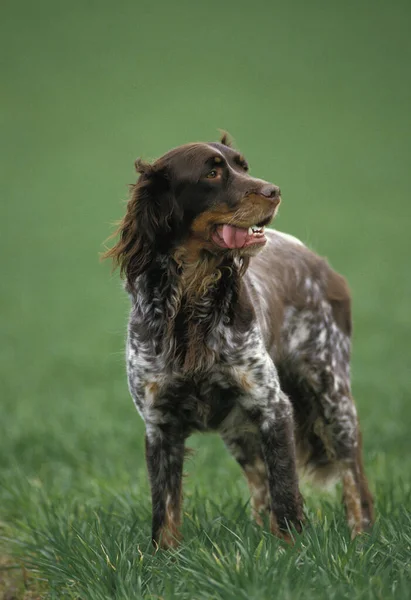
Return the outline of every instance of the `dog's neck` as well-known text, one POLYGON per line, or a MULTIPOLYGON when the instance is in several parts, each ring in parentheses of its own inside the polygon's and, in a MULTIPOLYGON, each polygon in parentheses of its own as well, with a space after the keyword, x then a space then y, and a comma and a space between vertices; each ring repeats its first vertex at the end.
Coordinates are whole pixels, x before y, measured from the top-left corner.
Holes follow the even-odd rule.
POLYGON ((192 256, 184 250, 178 249, 173 256, 173 260, 177 263, 182 290, 188 304, 194 305, 204 299, 208 296, 212 296, 218 287, 222 278, 231 275, 230 271, 233 267, 232 261, 222 261, 220 257, 205 252, 200 256, 192 256))
POLYGON ((136 291, 141 300, 138 304, 145 307, 144 318, 152 333, 153 337, 161 339, 163 348, 170 348, 171 353, 167 362, 180 365, 183 372, 190 373, 207 370, 215 360, 214 352, 207 346, 208 336, 217 329, 220 323, 227 325, 233 322, 236 315, 241 279, 242 264, 237 258, 227 256, 219 260, 211 255, 191 263, 186 255, 179 254, 178 256, 159 257, 149 270, 139 278, 136 291))
POLYGON ((178 270, 180 274, 182 286, 184 290, 184 294, 189 303, 196 303, 203 298, 207 296, 212 295, 219 286, 219 281, 224 286, 224 280, 232 279, 234 277, 241 277, 244 273, 248 266, 249 260, 232 254, 221 254, 217 255, 203 248, 196 239, 191 239, 183 245, 176 248, 172 254, 172 258, 178 266, 178 270))

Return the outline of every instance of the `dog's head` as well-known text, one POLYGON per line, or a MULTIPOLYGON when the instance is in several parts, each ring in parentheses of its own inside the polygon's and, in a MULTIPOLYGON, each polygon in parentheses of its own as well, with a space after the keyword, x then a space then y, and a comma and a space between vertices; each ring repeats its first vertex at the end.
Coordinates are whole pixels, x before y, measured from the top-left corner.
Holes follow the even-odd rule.
POLYGON ((105 256, 112 257, 130 282, 149 267, 157 255, 182 256, 182 249, 191 255, 210 254, 220 256, 229 254, 246 257, 257 253, 265 244, 264 228, 272 219, 280 202, 280 191, 277 186, 249 175, 247 162, 241 154, 231 147, 225 134, 219 143, 192 143, 175 148, 151 164, 138 160, 135 167, 140 174, 138 182, 133 186, 126 213, 119 227, 120 240, 105 256))

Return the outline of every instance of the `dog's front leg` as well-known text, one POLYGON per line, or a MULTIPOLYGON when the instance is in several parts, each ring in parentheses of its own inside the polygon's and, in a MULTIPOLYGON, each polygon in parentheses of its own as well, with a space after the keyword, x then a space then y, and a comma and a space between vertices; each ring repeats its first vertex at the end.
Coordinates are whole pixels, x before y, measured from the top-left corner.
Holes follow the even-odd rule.
POLYGON ((290 402, 286 396, 280 392, 280 398, 276 399, 273 412, 262 410, 259 425, 262 449, 266 465, 271 501, 270 525, 272 533, 290 541, 290 526, 301 532, 302 516, 302 498, 299 490, 295 454, 294 427, 292 412, 290 402))
POLYGON ((184 437, 179 431, 170 426, 147 423, 146 432, 146 458, 152 496, 152 538, 154 546, 166 549, 176 547, 180 537, 179 529, 181 518, 182 475, 184 456, 184 437))
POLYGON ((295 455, 294 424, 291 404, 287 396, 281 391, 275 367, 273 365, 258 371, 258 378, 253 377, 252 371, 242 378, 244 393, 240 399, 240 403, 247 413, 249 418, 258 426, 270 493, 270 519, 271 531, 276 535, 290 542, 290 528, 294 527, 297 531, 301 531, 303 517, 302 510, 302 498, 299 490, 295 455))

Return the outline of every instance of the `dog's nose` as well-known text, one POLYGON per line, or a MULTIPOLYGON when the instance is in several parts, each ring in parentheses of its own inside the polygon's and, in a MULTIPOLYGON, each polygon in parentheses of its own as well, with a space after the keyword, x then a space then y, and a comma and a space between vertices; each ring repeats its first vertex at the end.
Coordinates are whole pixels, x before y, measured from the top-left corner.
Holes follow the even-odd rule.
POLYGON ((275 185, 271 184, 265 184, 259 191, 260 194, 265 197, 274 201, 278 201, 280 199, 281 191, 279 187, 275 185))

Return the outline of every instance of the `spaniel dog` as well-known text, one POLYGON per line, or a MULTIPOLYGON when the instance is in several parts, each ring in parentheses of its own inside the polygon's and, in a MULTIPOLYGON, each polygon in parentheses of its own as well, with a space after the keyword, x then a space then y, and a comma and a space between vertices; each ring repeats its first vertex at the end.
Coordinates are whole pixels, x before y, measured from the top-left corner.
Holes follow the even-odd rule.
POLYGON ((373 502, 363 468, 360 432, 350 384, 350 345, 351 329, 350 296, 345 279, 297 239, 266 227, 274 217, 281 199, 279 187, 249 175, 247 162, 224 135, 219 143, 192 143, 173 149, 151 164, 138 160, 135 167, 140 176, 132 191, 125 215, 120 224, 118 242, 106 253, 125 277, 131 303, 126 354, 129 389, 146 427, 145 450, 152 497, 152 540, 157 547, 169 548, 178 545, 181 514, 183 464, 186 438, 195 431, 217 431, 243 470, 250 489, 252 511, 258 523, 268 513, 272 533, 290 542, 292 530, 301 531, 303 515, 297 472, 299 466, 323 480, 337 476, 341 478, 347 518, 353 536, 373 522, 373 502))

